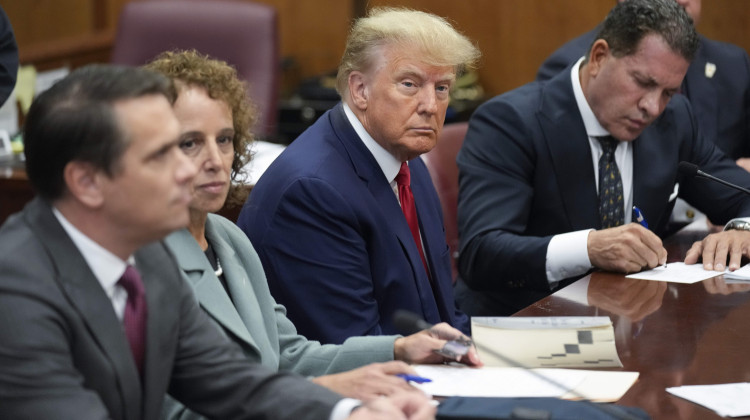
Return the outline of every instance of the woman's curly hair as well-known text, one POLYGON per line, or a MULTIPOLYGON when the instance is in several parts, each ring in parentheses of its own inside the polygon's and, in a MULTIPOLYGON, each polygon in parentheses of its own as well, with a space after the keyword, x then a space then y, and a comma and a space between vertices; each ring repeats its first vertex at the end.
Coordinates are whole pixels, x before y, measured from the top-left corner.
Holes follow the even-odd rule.
MULTIPOLYGON (((144 66, 148 69, 162 73, 174 81, 178 97, 187 86, 195 86, 204 88, 212 99, 223 101, 231 108, 234 132, 233 144, 234 150, 231 179, 235 181, 242 175, 243 169, 252 157, 250 146, 253 140, 251 129, 257 120, 257 108, 251 101, 247 93, 247 87, 245 82, 239 79, 236 69, 224 61, 213 59, 194 50, 182 51, 166 51, 144 66)), ((227 199, 228 205, 241 205, 245 200, 248 190, 244 188, 238 188, 233 181, 227 199)))

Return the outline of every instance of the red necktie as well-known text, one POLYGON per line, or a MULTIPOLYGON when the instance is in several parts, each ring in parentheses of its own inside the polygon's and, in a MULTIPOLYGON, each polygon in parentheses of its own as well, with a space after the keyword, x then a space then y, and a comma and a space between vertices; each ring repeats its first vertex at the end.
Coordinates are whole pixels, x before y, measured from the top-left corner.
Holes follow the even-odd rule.
POLYGON ((418 249, 425 269, 430 279, 430 273, 426 261, 422 246, 421 236, 420 238, 418 219, 412 191, 410 187, 410 172, 407 163, 403 162, 399 172, 395 179, 398 187, 399 198, 403 212, 412 234, 414 240, 418 249))
POLYGON ((145 351, 147 310, 144 287, 139 273, 133 266, 128 265, 118 284, 124 288, 128 294, 123 320, 124 329, 137 367, 142 376, 143 373, 143 366, 145 351))

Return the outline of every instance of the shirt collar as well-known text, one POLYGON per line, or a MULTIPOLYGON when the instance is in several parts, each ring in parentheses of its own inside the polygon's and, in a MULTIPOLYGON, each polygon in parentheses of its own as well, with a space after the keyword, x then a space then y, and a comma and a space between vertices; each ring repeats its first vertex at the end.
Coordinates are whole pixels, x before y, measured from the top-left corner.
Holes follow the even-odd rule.
MULTIPOLYGON (((59 210, 53 207, 53 213, 86 261, 88 265, 106 293, 111 299, 116 284, 125 271, 127 263, 98 244, 79 230, 63 216, 59 210)), ((135 260, 132 256, 127 261, 132 264, 135 260)))
POLYGON ((402 163, 391 154, 372 138, 370 134, 365 129, 357 117, 344 101, 343 106, 346 117, 366 147, 374 157, 389 183, 393 182, 398 174, 402 163))
POLYGON ((581 57, 572 68, 570 76, 577 105, 585 127, 586 132, 589 137, 598 137, 611 135, 599 122, 595 116, 586 99, 581 87, 579 72, 580 67, 585 57, 581 57))

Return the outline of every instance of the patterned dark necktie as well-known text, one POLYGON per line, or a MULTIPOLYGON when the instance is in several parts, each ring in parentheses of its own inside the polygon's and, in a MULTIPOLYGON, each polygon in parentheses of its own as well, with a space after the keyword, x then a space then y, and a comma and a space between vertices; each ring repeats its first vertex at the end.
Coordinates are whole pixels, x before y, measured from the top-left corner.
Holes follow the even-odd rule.
POLYGON ((407 163, 403 162, 399 172, 395 179, 398 187, 399 198, 401 206, 412 235, 417 247, 425 269, 429 278, 430 276, 422 246, 416 209, 413 194, 410 185, 410 172, 407 163))
POLYGON ((142 377, 145 352, 147 308, 145 296, 145 291, 140 274, 133 266, 128 265, 118 284, 127 291, 128 296, 123 318, 123 323, 125 331, 137 367, 142 377))
POLYGON ((615 160, 615 151, 619 142, 611 136, 597 138, 602 147, 603 151, 598 163, 599 179, 599 210, 602 228, 609 228, 619 226, 624 223, 624 214, 623 187, 620 173, 615 160))

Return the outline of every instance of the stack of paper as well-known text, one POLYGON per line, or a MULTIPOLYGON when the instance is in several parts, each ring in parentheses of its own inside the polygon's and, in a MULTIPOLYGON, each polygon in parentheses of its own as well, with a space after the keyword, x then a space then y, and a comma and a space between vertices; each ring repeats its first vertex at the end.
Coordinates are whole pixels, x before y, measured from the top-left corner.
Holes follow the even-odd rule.
POLYGON ((609 317, 472 317, 472 337, 481 358, 486 366, 505 367, 545 368, 572 367, 594 368, 607 367, 622 367, 616 348, 612 323, 609 317))

